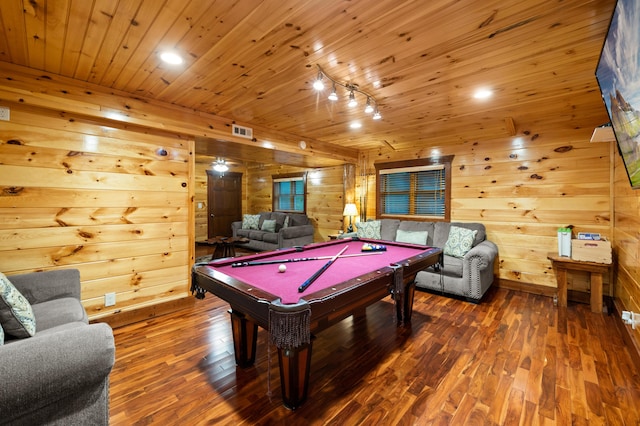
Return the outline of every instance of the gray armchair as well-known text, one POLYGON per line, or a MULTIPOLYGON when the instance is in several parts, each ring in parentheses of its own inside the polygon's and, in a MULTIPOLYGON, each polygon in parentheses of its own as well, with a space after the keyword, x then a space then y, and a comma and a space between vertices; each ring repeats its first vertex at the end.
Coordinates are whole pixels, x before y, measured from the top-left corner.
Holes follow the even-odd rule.
POLYGON ((112 330, 107 323, 88 324, 86 312, 80 302, 80 277, 77 269, 62 270, 7 276, 14 285, 31 304, 36 320, 36 334, 31 338, 13 338, 5 335, 5 344, 0 347, 0 424, 22 425, 49 424, 72 425, 109 425, 109 376, 115 360, 115 348, 112 330))

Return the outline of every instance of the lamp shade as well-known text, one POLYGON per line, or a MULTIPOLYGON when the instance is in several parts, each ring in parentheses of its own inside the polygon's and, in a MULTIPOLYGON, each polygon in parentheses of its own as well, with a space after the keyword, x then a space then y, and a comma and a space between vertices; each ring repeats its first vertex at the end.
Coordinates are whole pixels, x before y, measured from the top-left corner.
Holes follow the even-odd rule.
POLYGON ((354 216, 358 215, 358 213, 356 205, 352 203, 347 203, 349 204, 346 204, 343 212, 343 216, 354 216))

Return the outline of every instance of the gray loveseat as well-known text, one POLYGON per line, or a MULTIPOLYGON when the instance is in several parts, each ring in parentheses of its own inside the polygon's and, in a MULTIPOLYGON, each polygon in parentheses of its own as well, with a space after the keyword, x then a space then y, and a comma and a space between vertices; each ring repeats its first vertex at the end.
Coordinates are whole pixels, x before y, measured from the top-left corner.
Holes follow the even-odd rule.
MULTIPOLYGON (((486 231, 484 225, 480 223, 438 222, 403 221, 392 219, 380 219, 380 240, 395 241, 399 229, 405 233, 427 231, 427 238, 426 245, 434 247, 444 248, 448 240, 451 227, 454 226, 477 231, 472 248, 462 257, 455 257, 444 254, 443 259, 443 265, 438 265, 418 272, 415 279, 416 287, 424 289, 446 293, 462 297, 473 302, 478 302, 490 287, 494 279, 494 262, 498 252, 497 246, 493 242, 486 240, 486 231)), ((357 236, 357 232, 343 235, 346 236, 357 236)))
POLYGON ((71 425, 109 425, 109 376, 115 360, 115 348, 112 330, 107 323, 89 324, 86 313, 80 301, 80 277, 77 269, 67 269, 10 276, 6 277, 30 303, 35 317, 36 331, 32 337, 16 338, 6 334, 4 345, 0 346, 0 424, 23 425, 48 424, 71 425))
POLYGON ((251 227, 247 220, 233 222, 232 227, 233 237, 245 237, 249 239, 249 243, 243 245, 243 247, 258 251, 267 251, 296 246, 300 246, 313 243, 314 237, 314 228, 305 214, 300 214, 277 212, 261 212, 259 215, 259 221, 251 227), (273 221, 269 224, 276 226, 272 229, 265 229, 265 221, 273 221))

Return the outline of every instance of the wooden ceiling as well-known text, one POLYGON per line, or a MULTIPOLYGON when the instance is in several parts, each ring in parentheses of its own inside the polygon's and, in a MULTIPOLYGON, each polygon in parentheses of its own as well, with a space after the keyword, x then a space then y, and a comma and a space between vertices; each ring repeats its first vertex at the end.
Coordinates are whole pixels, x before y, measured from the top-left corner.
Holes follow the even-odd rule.
POLYGON ((433 0, 427 1, 363 0, 8 0, 0 2, 0 60, 157 100, 210 113, 245 124, 285 132, 301 140, 309 139, 358 150, 382 148, 398 151, 459 141, 507 137, 524 130, 522 124, 542 123, 568 129, 592 128, 607 121, 594 73, 615 0, 538 0, 433 0), (382 119, 376 122, 362 112, 364 97, 356 109, 346 107, 346 92, 337 90, 342 99, 334 103, 327 100, 328 89, 321 94, 311 89, 319 65, 336 81, 356 85, 376 99, 382 119), (186 62, 179 66, 165 65, 158 56, 165 48, 181 53, 186 62), (494 90, 492 98, 482 101, 473 98, 474 91, 484 87, 494 90), (348 125, 357 119, 363 126, 355 130, 348 125))

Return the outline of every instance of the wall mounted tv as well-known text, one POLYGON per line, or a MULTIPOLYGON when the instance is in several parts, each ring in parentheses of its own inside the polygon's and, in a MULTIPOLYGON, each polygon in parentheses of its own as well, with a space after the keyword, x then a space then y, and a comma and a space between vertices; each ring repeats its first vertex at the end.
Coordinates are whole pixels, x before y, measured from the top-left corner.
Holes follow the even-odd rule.
POLYGON ((632 189, 640 189, 640 5, 640 0, 618 0, 610 23, 596 70, 596 76, 618 145, 619 152, 623 160, 632 189))

